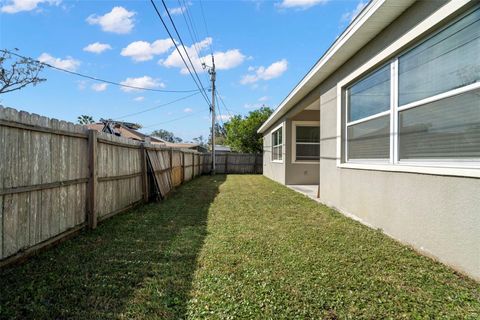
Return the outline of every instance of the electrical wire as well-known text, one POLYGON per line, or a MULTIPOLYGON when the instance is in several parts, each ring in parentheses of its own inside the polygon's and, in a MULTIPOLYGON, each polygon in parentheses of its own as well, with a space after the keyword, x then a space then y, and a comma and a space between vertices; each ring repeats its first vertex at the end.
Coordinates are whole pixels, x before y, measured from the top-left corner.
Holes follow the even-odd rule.
MULTIPOLYGON (((201 12, 203 20, 206 33, 209 38, 210 36, 206 20, 203 5, 202 0, 199 1, 200 4, 201 12)), ((209 45, 210 49, 211 55, 213 55, 213 50, 211 45, 209 45)))
POLYGON ((165 107, 172 104, 189 98, 194 96, 198 94, 200 94, 200 92, 195 92, 195 93, 179 98, 163 104, 157 105, 157 106, 146 109, 136 112, 128 114, 116 118, 113 120, 118 120, 137 115, 142 114, 147 112, 165 107))
POLYGON ((217 95, 225 109, 230 117, 232 117, 232 114, 227 106, 224 101, 218 89, 219 88, 215 88, 217 89, 215 94, 217 95))
POLYGON ((180 120, 197 115, 197 112, 194 112, 188 115, 173 119, 157 123, 142 127, 142 129, 147 128, 149 128, 157 126, 163 124, 174 122, 180 120))
POLYGON ((186 56, 198 81, 199 82, 202 89, 205 93, 206 95, 206 91, 201 80, 200 79, 193 63, 188 52, 184 43, 173 20, 164 0, 161 0, 161 1, 169 19, 173 27, 175 32, 178 37, 181 44, 184 50, 186 56))
POLYGON ((49 68, 53 69, 74 75, 92 80, 100 82, 127 88, 148 91, 160 92, 169 93, 182 93, 195 92, 199 91, 198 89, 192 90, 171 90, 161 89, 147 88, 135 86, 128 85, 116 82, 95 77, 80 73, 65 69, 54 66, 48 63, 44 62, 18 54, 14 52, 4 49, 0 49, 0 52, 2 52, 16 56, 23 59, 27 59, 39 64, 43 65, 49 68))
POLYGON ((183 17, 186 25, 195 50, 197 55, 197 56, 201 62, 202 63, 204 63, 200 54, 200 51, 198 47, 199 40, 197 35, 192 21, 190 16, 188 12, 188 8, 187 4, 183 1, 181 0, 177 0, 178 3, 183 10, 181 10, 181 14, 183 17))
POLYGON ((210 109, 211 104, 206 93, 204 89, 203 90, 197 82, 184 58, 178 47, 178 46, 171 33, 161 15, 154 1, 150 0, 151 3, 157 15, 168 34, 171 40, 174 44, 179 55, 187 68, 188 71, 190 75, 194 81, 197 87, 202 94, 202 96, 207 103, 210 109))

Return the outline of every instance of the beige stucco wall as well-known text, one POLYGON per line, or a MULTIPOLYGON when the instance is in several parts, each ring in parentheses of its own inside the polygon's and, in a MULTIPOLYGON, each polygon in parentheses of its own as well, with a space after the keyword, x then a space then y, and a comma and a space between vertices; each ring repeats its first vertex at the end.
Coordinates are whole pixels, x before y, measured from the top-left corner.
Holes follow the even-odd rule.
POLYGON ((304 110, 288 119, 286 123, 286 130, 288 131, 286 143, 286 151, 287 159, 285 167, 286 171, 286 176, 285 180, 287 185, 318 185, 320 176, 319 173, 319 164, 295 163, 293 160, 293 147, 292 143, 293 127, 292 121, 320 121, 320 114, 319 110, 304 110))
POLYGON ((320 112, 317 110, 301 110, 295 109, 288 113, 270 128, 264 136, 264 141, 263 174, 271 179, 283 184, 306 185, 314 184, 318 185, 320 176, 319 171, 319 164, 292 163, 292 121, 319 121, 319 116, 320 112), (281 124, 283 124, 283 163, 271 162, 271 134, 273 130, 277 128, 281 124))
MULTIPOLYGON (((276 129, 279 125, 283 124, 283 129, 284 145, 285 143, 285 121, 279 121, 273 126, 269 130, 263 137, 263 175, 271 179, 280 183, 285 184, 285 160, 282 162, 272 162, 272 141, 271 137, 272 129, 276 129)), ((283 147, 283 159, 285 159, 285 147, 283 147)))
POLYGON ((337 129, 337 83, 409 29, 442 5, 441 1, 423 1, 414 5, 342 67, 319 87, 321 108, 321 130, 320 201, 373 227, 382 229, 385 233, 440 261, 468 274, 476 279, 480 279, 480 179, 421 174, 349 169, 337 167, 336 159, 337 153, 336 137, 337 129))
MULTIPOLYGON (((369 226, 381 229, 390 236, 413 247, 417 250, 475 278, 480 280, 480 179, 436 175, 340 168, 337 164, 337 83, 339 82, 413 27, 444 5, 448 1, 418 1, 346 63, 302 100, 293 110, 297 110, 309 104, 313 99, 320 99, 321 162, 319 167, 320 201, 369 226)), ((285 165, 286 172, 286 180, 298 175, 290 165, 285 165)))

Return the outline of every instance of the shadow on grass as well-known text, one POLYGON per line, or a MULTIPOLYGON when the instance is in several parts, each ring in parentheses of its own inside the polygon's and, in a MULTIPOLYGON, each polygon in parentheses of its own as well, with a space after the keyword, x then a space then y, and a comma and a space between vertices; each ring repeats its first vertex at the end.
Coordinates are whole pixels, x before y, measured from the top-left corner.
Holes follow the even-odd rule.
POLYGON ((81 235, 35 257, 23 265, 0 271, 0 318, 38 319, 43 318, 55 319, 62 318, 101 319, 112 318, 164 318, 175 319, 184 318, 191 285, 197 262, 197 257, 206 236, 207 218, 209 207, 217 195, 219 186, 224 182, 226 176, 204 176, 183 185, 166 200, 141 207, 106 221, 93 231, 85 231, 81 235))

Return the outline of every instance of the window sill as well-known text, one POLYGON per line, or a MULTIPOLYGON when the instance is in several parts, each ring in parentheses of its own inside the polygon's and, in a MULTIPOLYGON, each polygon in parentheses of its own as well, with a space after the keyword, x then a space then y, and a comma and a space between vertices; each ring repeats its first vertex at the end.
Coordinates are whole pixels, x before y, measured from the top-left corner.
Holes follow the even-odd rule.
POLYGON ((421 174, 436 175, 458 177, 480 178, 480 169, 470 168, 440 166, 441 164, 436 165, 416 164, 398 164, 394 165, 388 164, 371 164, 349 163, 342 163, 337 165, 338 168, 352 169, 376 171, 401 172, 408 173, 416 173, 421 174))
POLYGON ((271 160, 272 163, 283 163, 283 160, 271 160))
POLYGON ((317 161, 298 161, 294 160, 296 161, 292 161, 292 164, 318 164, 321 162, 317 161))

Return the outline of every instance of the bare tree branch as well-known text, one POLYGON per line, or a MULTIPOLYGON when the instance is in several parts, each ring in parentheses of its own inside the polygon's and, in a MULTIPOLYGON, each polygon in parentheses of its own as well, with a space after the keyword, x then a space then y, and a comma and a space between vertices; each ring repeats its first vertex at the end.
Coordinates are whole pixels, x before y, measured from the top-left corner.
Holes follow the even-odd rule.
POLYGON ((12 58, 12 55, 5 51, 1 51, 4 53, 0 57, 0 94, 19 90, 30 84, 34 86, 47 80, 38 76, 44 67, 44 65, 30 58, 20 58, 22 59, 12 58))

